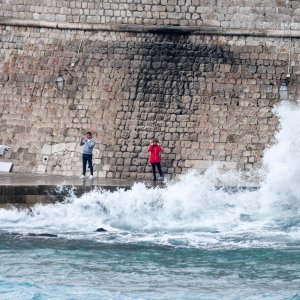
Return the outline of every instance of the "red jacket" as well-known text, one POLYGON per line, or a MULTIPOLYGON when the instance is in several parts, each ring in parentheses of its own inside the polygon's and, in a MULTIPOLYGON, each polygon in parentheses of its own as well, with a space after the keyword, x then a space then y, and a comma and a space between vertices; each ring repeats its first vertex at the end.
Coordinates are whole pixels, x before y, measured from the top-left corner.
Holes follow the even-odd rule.
POLYGON ((151 144, 148 149, 148 150, 150 153, 150 163, 160 163, 161 160, 160 156, 160 152, 163 152, 163 150, 161 146, 159 144, 155 145, 151 144))

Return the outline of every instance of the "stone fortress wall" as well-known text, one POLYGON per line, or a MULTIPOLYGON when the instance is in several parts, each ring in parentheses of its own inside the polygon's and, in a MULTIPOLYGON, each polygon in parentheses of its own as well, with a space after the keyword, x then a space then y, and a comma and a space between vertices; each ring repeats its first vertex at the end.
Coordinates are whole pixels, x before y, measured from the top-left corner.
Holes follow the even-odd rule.
POLYGON ((165 150, 163 157, 163 170, 170 175, 183 173, 192 167, 203 171, 212 164, 222 169, 250 170, 260 166, 265 147, 274 142, 274 134, 279 122, 271 109, 280 101, 279 88, 287 73, 291 73, 288 86, 290 101, 298 100, 300 16, 300 3, 296 1, 267 0, 258 1, 228 0, 224 1, 194 0, 69 1, 1 0, 0 5, 0 142, 12 147, 6 158, 14 163, 14 172, 46 173, 72 176, 81 174, 81 166, 79 140, 85 130, 95 131, 98 143, 94 155, 96 173, 99 177, 140 179, 149 178, 151 169, 147 165, 147 148, 152 137, 159 138, 165 150), (56 79, 60 73, 64 79, 64 88, 61 92, 56 86, 56 79))
POLYGON ((114 24, 157 25, 203 26, 210 26, 214 27, 244 29, 300 30, 300 3, 296 0, 200 0, 62 0, 0 0, 0 17, 13 20, 29 20, 55 22, 66 22, 82 24, 103 24, 107 25, 114 24))

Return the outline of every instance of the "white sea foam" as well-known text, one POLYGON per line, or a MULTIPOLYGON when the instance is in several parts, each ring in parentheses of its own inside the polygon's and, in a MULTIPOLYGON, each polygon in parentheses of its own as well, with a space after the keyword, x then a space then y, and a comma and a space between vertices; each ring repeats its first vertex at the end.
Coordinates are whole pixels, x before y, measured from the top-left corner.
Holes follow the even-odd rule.
POLYGON ((45 206, 37 205, 30 211, 8 210, 0 209, 0 219, 2 230, 27 233, 32 232, 43 232, 54 233, 68 237, 83 237, 108 242, 145 242, 189 246, 217 245, 218 244, 243 246, 261 244, 265 246, 274 243, 285 243, 287 239, 299 239, 300 225, 300 117, 299 108, 288 105, 281 105, 276 111, 280 120, 280 130, 276 135, 277 143, 265 151, 262 170, 266 174, 260 188, 254 191, 242 190, 232 193, 220 188, 215 188, 222 182, 226 184, 237 182, 242 185, 246 184, 238 175, 233 173, 221 174, 214 169, 210 169, 204 174, 198 174, 194 169, 182 176, 177 181, 169 182, 165 188, 148 188, 142 183, 136 183, 132 189, 126 191, 121 189, 115 192, 110 192, 97 189, 78 198, 72 196, 64 202, 45 206), (109 233, 99 234, 93 233, 98 226, 107 229, 109 233))

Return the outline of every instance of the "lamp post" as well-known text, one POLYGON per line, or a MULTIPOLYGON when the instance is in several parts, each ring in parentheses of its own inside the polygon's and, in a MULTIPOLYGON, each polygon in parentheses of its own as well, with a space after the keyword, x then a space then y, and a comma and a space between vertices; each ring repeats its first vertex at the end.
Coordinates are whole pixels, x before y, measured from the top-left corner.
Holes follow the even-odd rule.
POLYGON ((286 80, 283 80, 281 83, 279 90, 280 99, 283 100, 288 100, 288 85, 286 80))
POLYGON ((285 78, 283 78, 282 77, 280 86, 279 91, 280 99, 283 100, 288 100, 289 96, 289 93, 288 86, 291 74, 289 73, 287 74, 286 74, 285 78))
POLYGON ((64 79, 62 74, 60 73, 59 73, 57 78, 56 79, 56 85, 58 90, 61 91, 64 89, 64 79))

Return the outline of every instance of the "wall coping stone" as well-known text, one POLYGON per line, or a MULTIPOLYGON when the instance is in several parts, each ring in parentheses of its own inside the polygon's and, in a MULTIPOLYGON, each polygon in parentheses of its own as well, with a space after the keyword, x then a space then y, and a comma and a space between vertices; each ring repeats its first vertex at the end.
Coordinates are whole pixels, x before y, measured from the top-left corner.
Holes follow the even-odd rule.
POLYGON ((35 20, 27 20, 0 18, 0 26, 16 26, 25 27, 50 28, 64 30, 73 30, 96 31, 130 32, 145 33, 170 34, 216 35, 229 36, 240 36, 263 37, 292 38, 300 38, 300 30, 281 30, 259 29, 231 29, 218 27, 200 26, 183 26, 161 25, 139 25, 117 24, 99 24, 81 23, 59 22, 55 22, 35 20))

